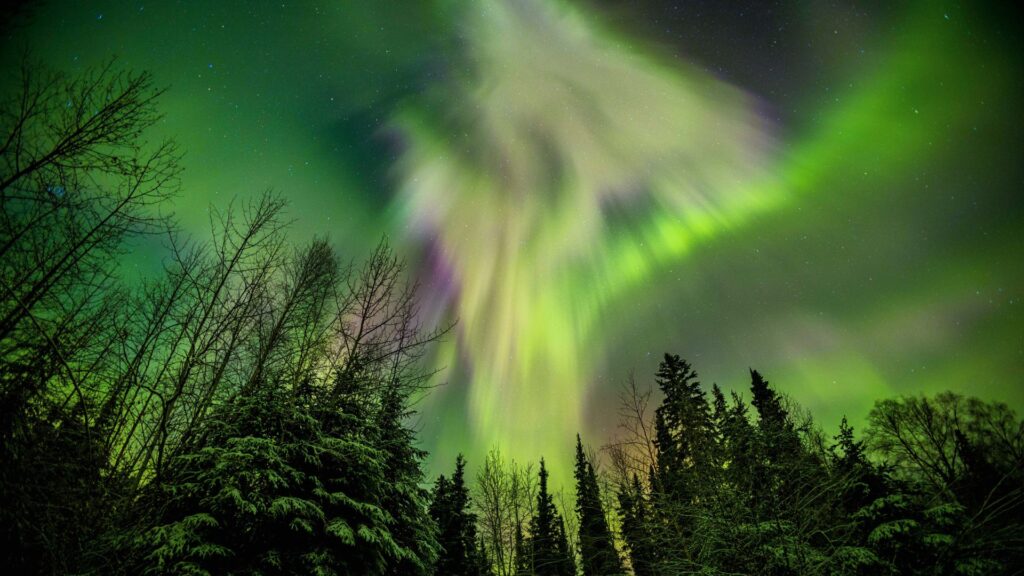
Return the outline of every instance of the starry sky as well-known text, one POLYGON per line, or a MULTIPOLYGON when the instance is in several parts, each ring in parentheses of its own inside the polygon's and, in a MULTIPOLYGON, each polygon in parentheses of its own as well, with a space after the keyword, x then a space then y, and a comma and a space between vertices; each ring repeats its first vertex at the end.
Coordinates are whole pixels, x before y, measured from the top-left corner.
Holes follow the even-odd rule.
MULTIPOLYGON (((753 366, 832 429, 844 414, 857 426, 877 398, 950 389, 1024 407, 1024 182, 1020 21, 1015 13, 984 4, 944 2, 715 2, 476 0, 288 2, 52 0, 20 14, 5 32, 0 60, 8 67, 26 44, 43 62, 73 72, 116 56, 121 66, 149 70, 167 91, 153 139, 173 136, 186 151, 183 191, 174 208, 184 229, 205 235, 209 208, 273 188, 290 200, 297 243, 315 234, 328 235, 347 255, 360 256, 387 234, 421 282, 424 320, 459 323, 431 359, 441 385, 418 405, 420 436, 432 472, 447 468, 460 450, 475 458, 494 445, 521 461, 545 457, 567 471, 575 431, 597 447, 615 434, 617 389, 632 372, 645 383, 667 350, 691 360, 707 384, 743 390, 753 366)), ((140 245, 127 269, 158 270, 161 247, 140 245)))

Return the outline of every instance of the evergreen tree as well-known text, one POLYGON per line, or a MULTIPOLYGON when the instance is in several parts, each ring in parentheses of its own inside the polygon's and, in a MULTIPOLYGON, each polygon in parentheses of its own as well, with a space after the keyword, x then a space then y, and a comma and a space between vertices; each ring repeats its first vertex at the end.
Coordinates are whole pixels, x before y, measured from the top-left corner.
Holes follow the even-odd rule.
POLYGON ((435 523, 428 514, 429 494, 420 484, 424 477, 420 464, 426 453, 414 446, 414 433, 402 423, 406 413, 406 396, 396 382, 389 387, 385 394, 377 420, 378 446, 384 455, 383 509, 391 516, 391 532, 402 553, 398 558, 391 573, 398 575, 429 574, 439 552, 435 523))
POLYGON ((665 539, 664 545, 676 548, 671 554, 681 557, 687 556, 688 541, 695 528, 695 516, 689 508, 707 495, 708 490, 714 483, 709 481, 714 475, 714 427, 708 402, 692 367, 678 356, 666 354, 657 371, 656 382, 664 395, 662 403, 655 411, 655 445, 657 449, 657 474, 654 485, 653 509, 668 526, 674 537, 665 539))
POLYGON ((666 354, 657 372, 656 383, 664 394, 664 399, 656 411, 656 445, 658 449, 658 470, 667 491, 681 490, 680 496, 696 484, 692 474, 709 469, 713 447, 714 428, 709 404, 697 378, 697 374, 688 363, 677 356, 666 354))
POLYGON ((558 519, 557 532, 555 542, 556 546, 555 551, 556 556, 559 560, 558 568, 559 568, 558 574, 561 576, 575 576, 576 572, 575 554, 569 545, 564 519, 560 515, 558 519))
POLYGON ((615 548, 604 510, 594 468, 585 455, 579 434, 577 436, 575 469, 576 491, 576 508, 579 520, 579 545, 582 569, 584 576, 602 576, 622 573, 621 561, 615 548))
POLYGON ((741 498, 741 505, 750 506, 753 495, 753 477, 755 466, 759 459, 754 429, 749 420, 747 405, 737 393, 732 394, 732 404, 728 409, 723 426, 723 459, 725 463, 725 477, 730 486, 741 498))
POLYGON ((517 524, 515 528, 514 542, 515 564, 515 574, 518 576, 525 576, 533 573, 533 556, 529 540, 524 535, 521 526, 517 524))
POLYGON ((758 414, 755 454, 751 479, 756 507, 760 510, 762 518, 777 518, 785 513, 783 502, 792 502, 794 494, 799 490, 798 486, 804 483, 802 471, 807 464, 799 436, 780 398, 758 371, 750 369, 751 381, 752 403, 758 414))
POLYGON ((724 395, 721 389, 717 384, 713 384, 712 389, 712 415, 711 419, 713 428, 713 437, 715 448, 714 452, 716 457, 715 466, 719 467, 722 463, 720 459, 724 450, 724 436, 729 416, 729 408, 724 395))
POLYGON ((764 444, 764 455, 771 463, 783 463, 799 455, 801 451, 800 441, 789 415, 780 398, 758 371, 750 369, 751 381, 752 403, 758 414, 758 425, 764 444))
POLYGON ((543 457, 540 461, 539 484, 535 511, 531 523, 531 532, 529 542, 532 559, 533 574, 537 576, 567 576, 575 573, 575 566, 568 550, 562 521, 548 488, 548 474, 543 457))
POLYGON ((632 477, 632 484, 625 484, 619 487, 618 496, 618 507, 623 539, 629 555, 631 565, 635 576, 651 576, 655 573, 656 551, 648 522, 648 513, 643 488, 638 477, 635 473, 632 477))
POLYGON ((137 537, 130 536, 130 549, 123 555, 121 568, 125 573, 142 574, 188 573, 201 574, 247 573, 390 574, 395 559, 414 557, 415 553, 396 542, 390 531, 394 521, 382 507, 386 456, 360 434, 334 435, 315 417, 278 391, 260 390, 223 409, 213 420, 203 445, 182 453, 168 469, 168 476, 141 499, 142 517, 150 510, 154 516, 148 523, 152 526, 137 537))
POLYGON ((469 491, 464 478, 465 461, 461 453, 456 460, 456 467, 451 479, 440 476, 436 482, 432 501, 429 511, 438 528, 438 539, 442 548, 436 564, 436 573, 454 576, 473 576, 479 573, 481 565, 477 547, 476 515, 471 512, 469 491))
POLYGON ((834 438, 835 444, 829 448, 833 469, 833 475, 842 480, 839 484, 842 492, 837 495, 844 510, 849 513, 854 513, 882 495, 884 480, 873 464, 868 461, 864 442, 856 439, 852 428, 844 415, 841 421, 838 434, 834 438))
POLYGON ((492 562, 486 547, 484 538, 481 534, 477 540, 477 548, 476 557, 477 565, 473 573, 477 576, 491 576, 493 573, 492 566, 492 562))

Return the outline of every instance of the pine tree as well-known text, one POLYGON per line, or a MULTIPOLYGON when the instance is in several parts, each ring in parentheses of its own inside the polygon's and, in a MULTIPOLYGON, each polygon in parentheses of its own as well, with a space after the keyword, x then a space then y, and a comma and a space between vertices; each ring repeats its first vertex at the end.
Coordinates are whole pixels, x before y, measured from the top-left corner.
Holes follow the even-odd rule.
POLYGON ((491 576, 493 573, 492 566, 492 562, 486 547, 484 538, 481 534, 477 540, 477 547, 476 558, 477 564, 473 573, 477 576, 491 576))
POLYGON ((722 464, 720 458, 724 449, 724 435, 729 415, 729 409, 724 395, 721 389, 717 384, 713 384, 712 389, 712 408, 713 410, 711 420, 713 427, 713 437, 716 457, 715 466, 717 467, 722 464))
POLYGON ((755 431, 749 420, 747 405, 735 391, 732 395, 732 403, 727 412, 723 427, 723 458, 725 462, 725 478, 743 500, 742 504, 748 506, 752 503, 754 475, 755 468, 760 457, 757 453, 755 431))
POLYGON ((469 491, 464 479, 465 460, 461 454, 457 457, 455 470, 450 481, 442 475, 437 480, 429 512, 438 527, 438 539, 442 549, 436 563, 436 573, 454 576, 473 576, 479 573, 481 563, 477 548, 476 515, 470 511, 469 491))
POLYGON ((781 501, 792 501, 796 490, 793 472, 803 465, 803 451, 800 440, 788 413, 779 397, 757 370, 750 370, 751 380, 752 403, 758 413, 756 458, 752 470, 752 484, 755 494, 755 505, 763 512, 762 517, 777 517, 784 512, 781 501))
POLYGON ((531 532, 529 542, 532 559, 533 573, 537 576, 564 576, 573 574, 575 570, 574 563, 569 555, 562 521, 548 488, 548 474, 543 457, 540 461, 539 486, 535 511, 531 523, 531 532))
POLYGON ((406 413, 406 398, 397 382, 391 385, 385 393, 377 420, 378 446, 384 455, 384 478, 382 507, 391 517, 391 532, 402 553, 396 560, 391 573, 405 575, 429 574, 439 554, 440 545, 437 540, 436 526, 428 514, 429 494, 421 485, 423 474, 420 463, 427 453, 414 446, 414 433, 402 423, 406 413))
POLYGON ((521 526, 517 524, 515 528, 514 545, 516 576, 525 576, 533 573, 533 556, 529 541, 524 535, 521 526))
POLYGON ((385 464, 385 455, 360 434, 337 435, 304 408, 296 406, 289 396, 269 387, 242 398, 213 416, 204 443, 175 458, 163 482, 153 485, 140 501, 140 515, 151 526, 138 536, 128 534, 129 546, 121 560, 123 572, 138 574, 194 573, 199 574, 248 573, 296 574, 300 573, 384 575, 390 573, 393 559, 416 554, 393 540, 391 516, 382 508, 385 464))
POLYGON ((853 429, 844 415, 840 424, 839 433, 833 438, 836 442, 830 449, 834 476, 841 480, 841 493, 838 497, 844 510, 850 513, 856 512, 881 495, 884 484, 882 476, 867 459, 864 442, 856 440, 853 429))
POLYGON ((577 437, 575 470, 576 490, 576 508, 579 520, 579 545, 582 569, 584 576, 602 576, 622 573, 622 568, 607 521, 594 468, 585 455, 579 434, 577 437))
POLYGON ((765 456, 773 463, 782 463, 800 454, 801 450, 800 441, 787 410, 783 406, 780 398, 758 371, 750 369, 751 381, 752 403, 759 415, 758 426, 764 441, 765 456))
POLYGON ((559 576, 575 576, 576 570, 575 555, 568 542, 568 537, 565 528, 564 518, 560 517, 558 519, 557 532, 555 541, 556 545, 555 552, 556 556, 559 560, 558 569, 559 576))
POLYGON ((635 576, 652 576, 655 572, 656 550, 650 530, 647 507, 643 489, 638 476, 634 474, 632 478, 632 484, 625 484, 619 487, 618 496, 618 506, 623 537, 629 556, 631 565, 635 576))
POLYGON ((692 367, 678 356, 666 354, 657 372, 656 383, 665 395, 662 402, 655 412, 655 445, 657 449, 657 475, 655 479, 653 506, 656 513, 679 537, 666 539, 666 543, 680 547, 672 553, 678 556, 688 556, 687 549, 689 539, 693 532, 695 516, 689 508, 704 497, 713 483, 706 481, 714 476, 714 427, 708 402, 692 367))
POLYGON ((674 355, 666 354, 658 370, 656 381, 665 397, 656 411, 656 445, 658 449, 658 468, 668 489, 687 489, 686 484, 693 484, 690 472, 704 471, 709 467, 713 445, 714 427, 712 423, 710 406, 697 378, 697 374, 687 362, 674 355))

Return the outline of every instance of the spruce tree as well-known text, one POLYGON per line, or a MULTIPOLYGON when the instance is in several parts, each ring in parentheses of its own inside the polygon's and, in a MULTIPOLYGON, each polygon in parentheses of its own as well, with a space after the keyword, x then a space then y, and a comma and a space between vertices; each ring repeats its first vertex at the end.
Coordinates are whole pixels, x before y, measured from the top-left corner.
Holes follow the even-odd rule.
POLYGON ((436 573, 455 576, 474 576, 479 573, 481 561, 478 557, 476 523, 476 515, 470 511, 469 491, 464 478, 465 461, 461 453, 456 460, 456 467, 451 479, 440 476, 436 482, 432 501, 429 512, 438 527, 438 539, 442 549, 436 563, 436 573))
POLYGON ((515 574, 518 576, 525 576, 533 573, 533 555, 529 540, 524 535, 521 526, 517 524, 515 529, 514 542, 515 566, 515 574))
POLYGON ((801 449, 800 441, 789 415, 780 398, 758 371, 750 369, 751 381, 752 403, 758 414, 758 426, 764 441, 765 456, 773 463, 783 463, 800 455, 801 449))
POLYGON ((705 497, 710 484, 707 479, 713 477, 714 431, 710 407, 694 371, 689 363, 675 355, 666 354, 657 373, 656 382, 665 397, 655 412, 655 445, 657 449, 657 473, 654 486, 654 504, 656 513, 680 536, 666 541, 672 544, 683 546, 674 553, 684 556, 688 540, 694 529, 694 516, 688 508, 705 497))
POLYGON ((835 443, 830 449, 831 463, 833 468, 832 473, 839 481, 840 492, 837 496, 843 509, 849 513, 855 513, 881 495, 884 489, 884 478, 867 458, 864 442, 856 440, 853 429, 844 415, 840 424, 839 433, 834 437, 835 443))
POLYGON ((705 471, 710 463, 714 433, 710 407, 694 371, 689 363, 675 355, 666 354, 658 370, 656 381, 665 397, 656 411, 656 441, 659 471, 668 490, 687 490, 686 484, 691 484, 690 472, 705 471))
POLYGON ((794 484, 793 472, 804 464, 801 442, 788 413, 779 397, 758 371, 751 369, 751 381, 752 403, 758 413, 756 458, 752 470, 751 482, 755 493, 756 504, 766 517, 778 517, 785 512, 782 502, 792 501, 797 488, 794 484))
POLYGON ((724 476, 729 486, 740 499, 740 504, 749 507, 754 496, 754 474, 759 458, 755 430, 750 422, 747 405, 739 395, 733 392, 732 397, 732 404, 728 409, 723 426, 723 459, 725 463, 724 476))
POLYGON ((138 503, 139 517, 150 527, 139 534, 125 535, 127 547, 118 557, 120 572, 135 574, 195 573, 350 574, 385 575, 393 572, 395 558, 415 556, 415 552, 404 548, 392 537, 390 515, 383 509, 385 457, 365 436, 355 433, 337 434, 306 409, 295 404, 289 394, 267 386, 214 414, 203 444, 187 450, 173 461, 164 480, 148 489, 138 503))
POLYGON ((583 576, 602 576, 622 573, 621 561, 615 548, 601 499, 595 471, 591 462, 589 462, 583 449, 580 436, 577 435, 575 470, 576 490, 576 509, 579 520, 579 546, 583 576))
POLYGON ((531 549, 533 572, 536 576, 566 576, 575 573, 575 565, 568 553, 563 523, 548 487, 548 474, 543 457, 540 462, 539 483, 535 512, 532 519, 529 545, 531 549))
POLYGON ((634 576, 651 576, 655 574, 656 550, 650 530, 647 506, 642 485, 638 476, 634 473, 631 484, 625 484, 619 487, 618 498, 618 505, 622 534, 633 570, 634 576))
POLYGON ((423 474, 420 464, 426 453, 414 446, 414 433, 402 423, 406 415, 406 396, 396 381, 385 393, 377 420, 378 447, 384 453, 384 478, 382 507, 391 517, 391 534, 403 553, 396 558, 393 573, 405 575, 429 574, 439 553, 435 524, 428 514, 429 494, 421 485, 423 474))

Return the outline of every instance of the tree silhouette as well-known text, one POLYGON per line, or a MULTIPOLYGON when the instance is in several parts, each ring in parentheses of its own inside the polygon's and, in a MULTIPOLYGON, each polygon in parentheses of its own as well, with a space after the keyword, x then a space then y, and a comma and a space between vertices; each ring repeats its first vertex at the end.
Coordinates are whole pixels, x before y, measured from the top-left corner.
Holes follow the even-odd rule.
POLYGON ((619 574, 624 572, 608 525, 594 468, 585 455, 579 435, 577 435, 575 469, 574 473, 576 484, 576 509, 579 520, 579 549, 583 574, 587 576, 610 575, 619 574))

